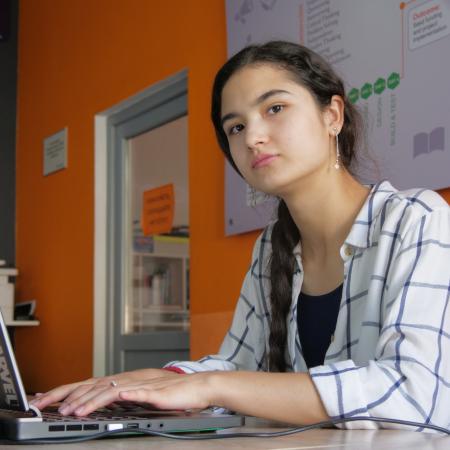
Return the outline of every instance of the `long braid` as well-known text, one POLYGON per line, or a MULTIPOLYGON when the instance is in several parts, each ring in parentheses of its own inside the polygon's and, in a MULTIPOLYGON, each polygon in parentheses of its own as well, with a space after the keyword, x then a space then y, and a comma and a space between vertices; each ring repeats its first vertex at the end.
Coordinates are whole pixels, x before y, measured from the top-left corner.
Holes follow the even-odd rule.
POLYGON ((284 372, 286 368, 285 353, 287 338, 287 326, 286 319, 291 304, 292 288, 292 279, 296 266, 296 261, 292 251, 298 242, 300 235, 297 227, 293 221, 288 209, 284 201, 281 199, 278 208, 278 220, 274 225, 271 238, 272 246, 272 254, 270 266, 271 292, 270 296, 271 308, 271 318, 269 344, 270 348, 269 353, 269 369, 273 372, 284 372))

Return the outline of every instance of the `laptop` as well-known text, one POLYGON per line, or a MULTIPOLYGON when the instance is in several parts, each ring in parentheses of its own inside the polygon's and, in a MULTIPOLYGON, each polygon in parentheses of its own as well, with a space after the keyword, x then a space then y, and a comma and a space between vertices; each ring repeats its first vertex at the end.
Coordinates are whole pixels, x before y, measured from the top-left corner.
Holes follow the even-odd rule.
POLYGON ((106 431, 123 430, 137 433, 139 429, 164 432, 212 431, 225 428, 242 426, 245 420, 242 416, 230 414, 216 414, 210 411, 194 413, 175 411, 156 411, 136 406, 136 409, 101 409, 85 417, 63 416, 58 413, 56 408, 41 411, 34 406, 29 404, 27 399, 4 320, 0 311, 0 438, 16 440, 81 437, 98 434, 106 431))

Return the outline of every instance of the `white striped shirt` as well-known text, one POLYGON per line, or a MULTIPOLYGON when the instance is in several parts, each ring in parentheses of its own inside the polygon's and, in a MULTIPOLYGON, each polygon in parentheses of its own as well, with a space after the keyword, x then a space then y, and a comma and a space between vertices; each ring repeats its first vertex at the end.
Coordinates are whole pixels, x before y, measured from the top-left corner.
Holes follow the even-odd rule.
MULTIPOLYGON (((450 207, 437 193, 427 190, 396 191, 386 180, 374 186, 357 217, 341 250, 341 256, 344 262, 344 282, 341 303, 334 338, 326 354, 324 365, 312 368, 309 372, 329 416, 335 418, 358 416, 388 417, 434 424, 450 428, 450 315, 447 310, 450 297, 450 207)), ((217 355, 210 355, 196 362, 178 362, 170 363, 189 373, 208 370, 268 370, 267 363, 270 316, 270 280, 268 274, 271 251, 270 235, 272 226, 268 226, 259 237, 254 247, 252 264, 245 278, 231 327, 217 355)), ((303 372, 307 370, 302 354, 297 325, 297 302, 302 285, 303 275, 300 244, 293 250, 299 266, 293 276, 292 303, 287 319, 288 329, 286 360, 290 371, 303 372)), ((374 422, 349 422, 347 428, 377 428, 374 422)), ((385 427, 400 427, 390 424, 385 427)))

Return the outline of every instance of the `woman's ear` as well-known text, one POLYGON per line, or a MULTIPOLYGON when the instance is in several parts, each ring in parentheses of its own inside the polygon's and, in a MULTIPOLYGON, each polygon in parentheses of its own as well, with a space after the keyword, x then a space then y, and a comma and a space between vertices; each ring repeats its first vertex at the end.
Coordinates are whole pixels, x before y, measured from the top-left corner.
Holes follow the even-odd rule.
POLYGON ((337 95, 333 95, 331 99, 330 103, 326 108, 325 114, 327 124, 330 128, 330 130, 336 129, 340 131, 342 128, 344 121, 344 102, 341 96, 337 95))

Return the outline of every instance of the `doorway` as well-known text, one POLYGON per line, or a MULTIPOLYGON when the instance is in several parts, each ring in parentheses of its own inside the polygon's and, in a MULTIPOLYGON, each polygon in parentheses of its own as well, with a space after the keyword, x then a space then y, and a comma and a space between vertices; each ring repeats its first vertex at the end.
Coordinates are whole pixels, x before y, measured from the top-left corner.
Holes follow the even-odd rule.
POLYGON ((95 242, 94 375, 98 376, 146 367, 160 367, 170 360, 189 359, 189 218, 187 119, 187 72, 183 71, 96 116, 96 157, 95 242), (145 208, 149 201, 154 201, 161 189, 171 194, 165 209, 171 209, 172 216, 163 228, 155 229, 148 225, 159 220, 158 212, 161 208, 145 208))

